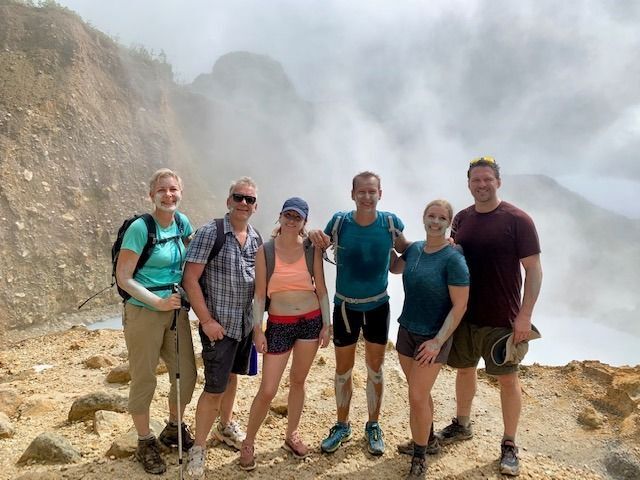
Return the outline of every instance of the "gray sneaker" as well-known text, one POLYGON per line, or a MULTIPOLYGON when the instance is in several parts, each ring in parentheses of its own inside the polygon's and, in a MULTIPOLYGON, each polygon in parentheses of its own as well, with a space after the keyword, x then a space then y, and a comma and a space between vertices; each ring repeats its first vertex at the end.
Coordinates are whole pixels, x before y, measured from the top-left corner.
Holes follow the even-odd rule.
POLYGON ((193 479, 201 479, 204 477, 205 463, 205 449, 198 445, 193 445, 188 454, 187 470, 187 474, 193 479))
POLYGON ((219 421, 212 432, 216 439, 239 451, 246 436, 246 433, 242 431, 241 427, 235 420, 231 420, 225 427, 219 421))
POLYGON ((520 468, 518 456, 518 449, 513 442, 503 442, 501 446, 500 473, 505 475, 516 476, 520 474, 520 468))
POLYGON ((453 418, 452 423, 436 434, 439 441, 440 445, 445 446, 455 442, 470 439, 473 437, 471 425, 467 426, 463 426, 458 422, 457 418, 453 418))
MULTIPOLYGON (((426 449, 426 454, 431 455, 436 455, 440 453, 441 449, 437 436, 429 440, 426 449)), ((411 440, 400 444, 397 447, 398 453, 412 456, 414 451, 414 442, 411 440)))

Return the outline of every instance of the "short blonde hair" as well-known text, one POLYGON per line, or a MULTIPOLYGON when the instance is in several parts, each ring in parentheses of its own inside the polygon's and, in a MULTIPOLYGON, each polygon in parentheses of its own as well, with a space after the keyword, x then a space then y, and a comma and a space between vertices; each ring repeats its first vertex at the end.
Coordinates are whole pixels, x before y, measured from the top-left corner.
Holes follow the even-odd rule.
POLYGON ((173 177, 177 182, 181 191, 183 188, 183 183, 181 177, 175 172, 167 168, 162 168, 154 172, 149 181, 150 193, 154 191, 157 185, 158 181, 162 178, 169 177, 173 177))
POLYGON ((232 182, 229 189, 229 196, 231 196, 234 192, 235 188, 239 185, 246 185, 255 189, 257 195, 258 188, 254 180, 248 176, 244 176, 232 182))
POLYGON ((440 206, 446 209, 449 216, 449 221, 451 224, 453 217, 453 208, 451 204, 447 200, 441 199, 437 199, 428 203, 425 208, 423 212, 423 221, 426 216, 428 209, 433 206, 440 206))
POLYGON ((369 171, 363 171, 354 176, 352 180, 352 191, 355 191, 357 182, 360 179, 364 180, 374 177, 377 181, 378 185, 378 189, 381 190, 381 177, 377 174, 373 172, 369 171))

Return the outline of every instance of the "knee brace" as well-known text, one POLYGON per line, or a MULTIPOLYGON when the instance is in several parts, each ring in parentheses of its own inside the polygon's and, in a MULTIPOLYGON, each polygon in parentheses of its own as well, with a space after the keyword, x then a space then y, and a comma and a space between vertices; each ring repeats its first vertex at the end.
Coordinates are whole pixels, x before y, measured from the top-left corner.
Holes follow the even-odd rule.
POLYGON ((335 387, 336 403, 338 408, 340 408, 348 406, 351 398, 352 389, 346 390, 346 384, 351 380, 352 368, 343 374, 338 374, 336 371, 335 378, 335 387))
POLYGON ((379 407, 381 402, 383 382, 383 372, 382 368, 376 373, 371 367, 367 365, 368 376, 367 379, 367 386, 366 391, 368 408, 370 413, 376 412, 379 407), (380 385, 378 394, 376 386, 380 385))

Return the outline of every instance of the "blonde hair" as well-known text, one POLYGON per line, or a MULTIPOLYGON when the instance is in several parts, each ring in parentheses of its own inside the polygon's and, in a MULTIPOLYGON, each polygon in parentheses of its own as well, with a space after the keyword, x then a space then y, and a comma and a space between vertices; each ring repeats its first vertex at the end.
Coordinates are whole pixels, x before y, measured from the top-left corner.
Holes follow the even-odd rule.
POLYGON ((183 188, 183 183, 181 177, 175 172, 167 168, 162 168, 154 172, 149 181, 150 194, 155 190, 155 189, 159 180, 166 177, 173 177, 176 181, 181 191, 183 188))
POLYGON ((246 185, 253 188, 256 192, 257 195, 258 188, 254 180, 248 176, 244 176, 240 178, 232 182, 229 189, 229 196, 231 196, 234 192, 235 188, 239 185, 246 185))
POLYGON ((428 203, 424 209, 422 218, 425 219, 428 209, 433 206, 438 206, 442 207, 446 209, 449 216, 449 223, 451 223, 453 219, 453 208, 451 204, 447 200, 441 199, 437 199, 428 203))

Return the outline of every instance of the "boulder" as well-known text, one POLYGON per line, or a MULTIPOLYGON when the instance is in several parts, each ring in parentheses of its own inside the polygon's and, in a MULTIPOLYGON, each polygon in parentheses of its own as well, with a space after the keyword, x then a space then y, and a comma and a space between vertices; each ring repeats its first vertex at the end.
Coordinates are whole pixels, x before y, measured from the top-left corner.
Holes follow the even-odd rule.
POLYGON ((125 363, 117 366, 110 370, 105 380, 109 383, 116 383, 123 384, 128 383, 131 379, 129 371, 129 363, 125 363))
POLYGON ((130 417, 123 413, 114 412, 112 411, 99 410, 94 413, 93 427, 94 431, 98 436, 102 436, 110 434, 114 431, 124 426, 128 427, 131 422, 130 417))
POLYGON ((288 398, 286 393, 284 394, 280 394, 275 397, 271 403, 270 410, 279 415, 287 416, 288 412, 288 398))
POLYGON ((10 417, 15 416, 23 400, 22 397, 17 390, 13 389, 14 388, 0 386, 0 412, 3 412, 10 417))
MULTIPOLYGON (((134 454, 137 447, 137 433, 134 427, 126 433, 115 438, 105 456, 116 458, 126 458, 134 454)), ((164 429, 165 423, 151 418, 150 425, 150 430, 154 435, 159 436, 160 432, 164 429)))
POLYGON ((104 354, 96 354, 84 360, 83 364, 88 368, 93 369, 98 369, 112 366, 116 364, 117 360, 112 355, 104 354))
POLYGON ((20 465, 30 462, 66 464, 79 461, 81 457, 78 451, 74 449, 67 439, 54 433, 48 432, 39 434, 30 444, 17 462, 20 465))
POLYGON ((606 419, 601 413, 595 410, 592 406, 587 406, 578 416, 578 422, 583 425, 589 428, 594 429, 600 428, 603 424, 606 419))
POLYGON ((8 438, 13 436, 15 432, 13 425, 8 416, 4 413, 0 411, 0 439, 4 438, 8 438))
POLYGON ((87 419, 92 417, 97 410, 105 410, 117 412, 127 412, 127 397, 116 393, 102 392, 94 392, 76 399, 72 405, 68 415, 68 420, 72 422, 87 419))

